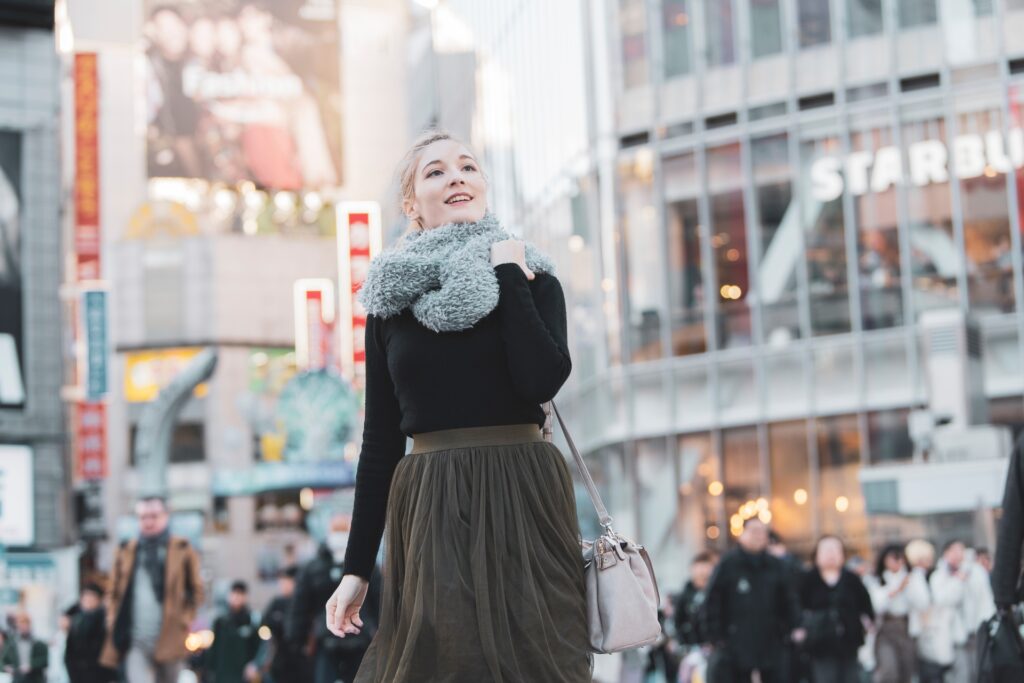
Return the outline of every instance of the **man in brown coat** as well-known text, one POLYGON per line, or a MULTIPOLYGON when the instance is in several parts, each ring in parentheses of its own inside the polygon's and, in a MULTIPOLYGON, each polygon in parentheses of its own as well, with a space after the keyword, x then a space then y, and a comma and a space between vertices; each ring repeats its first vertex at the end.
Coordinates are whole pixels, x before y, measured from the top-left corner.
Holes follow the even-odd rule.
POLYGON ((123 662, 127 679, 133 683, 176 683, 184 659, 188 656, 185 641, 197 608, 203 603, 204 595, 197 554, 186 539, 170 536, 168 529, 169 516, 165 501, 160 498, 145 498, 135 505, 140 528, 140 538, 121 544, 114 561, 112 585, 107 608, 107 637, 101 657, 101 664, 115 668, 123 662))

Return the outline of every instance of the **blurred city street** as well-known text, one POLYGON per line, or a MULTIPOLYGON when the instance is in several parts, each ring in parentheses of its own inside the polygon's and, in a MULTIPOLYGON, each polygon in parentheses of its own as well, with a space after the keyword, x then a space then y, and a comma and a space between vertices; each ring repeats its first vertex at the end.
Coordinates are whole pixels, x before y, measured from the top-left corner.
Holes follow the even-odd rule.
MULTIPOLYGON (((654 644, 593 660, 598 683, 862 683, 973 683, 984 679, 978 628, 1010 608, 989 576, 1008 550, 997 545, 1008 471, 1024 426, 1024 277, 1024 0, 0 0, 0 682, 352 682, 375 627, 344 641, 324 628, 324 606, 343 575, 366 415, 368 312, 356 298, 374 258, 411 233, 398 165, 423 131, 445 130, 472 150, 486 180, 486 206, 506 228, 550 257, 564 295, 571 372, 556 400, 620 533, 647 547, 660 589, 664 636, 654 644)), ((570 458, 581 538, 600 537, 601 523, 570 458)), ((555 425, 551 439, 568 456, 566 437, 555 425)), ((469 360, 444 372, 473 373, 469 360)))

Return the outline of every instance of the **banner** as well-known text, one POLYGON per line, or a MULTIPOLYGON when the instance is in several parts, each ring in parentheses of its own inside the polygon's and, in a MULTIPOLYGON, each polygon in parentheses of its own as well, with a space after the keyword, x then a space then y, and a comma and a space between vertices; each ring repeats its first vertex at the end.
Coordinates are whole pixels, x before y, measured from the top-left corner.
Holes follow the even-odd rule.
POLYGON ((99 199, 98 95, 97 55, 93 53, 80 53, 75 55, 74 70, 75 96, 75 217, 74 240, 77 280, 97 280, 101 278, 100 254, 101 250, 99 199))
POLYGON ((296 362, 297 367, 303 370, 328 368, 339 369, 336 327, 336 308, 334 283, 328 279, 302 279, 295 282, 296 362))
POLYGON ((0 409, 22 407, 25 401, 26 395, 24 368, 24 351, 21 232, 20 228, 21 210, 20 199, 21 135, 13 132, 0 132, 0 409))
POLYGON ((145 0, 146 77, 148 140, 148 170, 150 177, 200 178, 232 184, 249 181, 265 189, 286 190, 333 188, 341 184, 340 59, 337 0, 225 0, 215 3, 192 0, 145 0))
MULTIPOLYGON (((131 352, 126 354, 126 368, 124 382, 124 395, 128 402, 148 402, 154 400, 162 389, 178 374, 182 371, 193 358, 202 350, 198 348, 170 348, 153 351, 131 352)), ((193 393, 196 398, 204 397, 208 390, 208 385, 204 383, 197 386, 193 393)))
POLYGON ((76 473, 79 481, 93 481, 105 478, 107 474, 106 404, 95 402, 82 402, 75 405, 75 429, 74 438, 76 473))
POLYGON ((337 225, 339 258, 339 303, 341 314, 341 340, 343 373, 360 391, 365 373, 365 338, 366 312, 355 296, 365 280, 371 259, 380 252, 382 244, 380 205, 375 202, 346 202, 339 205, 337 225))
POLYGON ((91 401, 104 397, 108 390, 108 380, 107 299, 107 291, 99 289, 82 290, 80 307, 81 317, 81 329, 85 346, 84 385, 87 399, 91 401))

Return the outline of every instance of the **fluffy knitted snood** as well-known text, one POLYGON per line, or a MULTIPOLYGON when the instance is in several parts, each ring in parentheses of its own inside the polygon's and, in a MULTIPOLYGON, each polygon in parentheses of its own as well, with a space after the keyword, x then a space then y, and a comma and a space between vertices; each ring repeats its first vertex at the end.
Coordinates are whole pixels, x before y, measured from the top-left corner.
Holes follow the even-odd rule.
MULTIPOLYGON (((383 318, 392 317, 410 307, 417 320, 426 327, 436 332, 467 330, 496 308, 499 297, 499 286, 491 260, 491 244, 513 238, 492 214, 488 213, 480 221, 468 223, 450 223, 428 230, 415 231, 374 259, 358 296, 368 313, 383 318)), ((526 243, 526 265, 536 273, 554 273, 554 267, 550 259, 531 244, 526 243)))

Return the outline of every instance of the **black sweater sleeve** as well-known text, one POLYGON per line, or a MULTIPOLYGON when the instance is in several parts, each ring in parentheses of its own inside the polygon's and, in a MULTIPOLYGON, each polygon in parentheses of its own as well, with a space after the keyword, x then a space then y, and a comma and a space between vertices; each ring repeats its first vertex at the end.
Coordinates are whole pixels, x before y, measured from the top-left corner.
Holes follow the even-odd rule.
POLYGON ((1024 473, 1020 462, 1024 455, 1023 440, 1018 442, 1010 456, 1008 472, 1003 502, 1003 510, 998 529, 997 547, 992 574, 992 584, 995 603, 1001 607, 1007 607, 1017 602, 1017 589, 1021 577, 1022 563, 1022 543, 1024 539, 1024 473))
POLYGON ((540 404, 552 399, 569 376, 571 369, 570 355, 568 350, 565 302, 560 283, 552 274, 538 274, 532 283, 517 264, 506 263, 494 266, 500 289, 498 311, 501 335, 505 342, 508 363, 515 391, 524 399, 540 404))
POLYGON ((384 529, 388 495, 393 474, 399 461, 404 456, 406 439, 400 427, 401 413, 393 382, 388 368, 382 331, 383 325, 381 320, 372 315, 368 317, 365 333, 366 367, 366 393, 364 426, 361 451, 356 478, 356 488, 349 542, 344 563, 344 572, 369 580, 374 568, 384 529))

